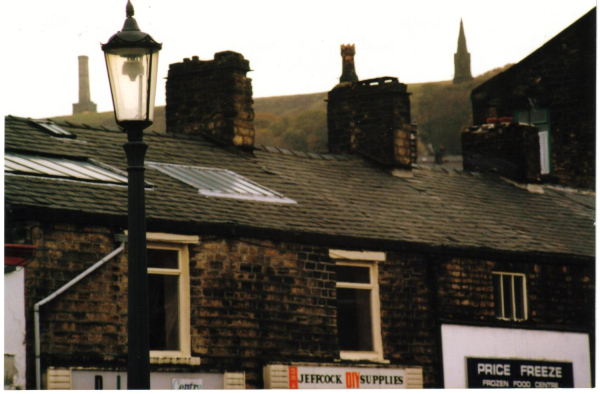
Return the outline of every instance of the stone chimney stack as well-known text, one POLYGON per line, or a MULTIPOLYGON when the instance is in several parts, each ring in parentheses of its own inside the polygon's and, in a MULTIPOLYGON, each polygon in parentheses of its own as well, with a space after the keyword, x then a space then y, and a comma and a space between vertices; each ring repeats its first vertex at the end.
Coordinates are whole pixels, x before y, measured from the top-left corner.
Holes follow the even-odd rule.
POLYGON ((73 115, 84 113, 97 113, 97 108, 96 104, 91 101, 90 94, 89 78, 88 61, 88 56, 78 56, 79 68, 79 102, 73 104, 73 115))
POLYGON ((342 43, 341 47, 341 51, 343 71, 340 79, 340 83, 347 82, 355 82, 359 80, 355 71, 355 65, 354 61, 355 51, 355 44, 343 45, 342 43))
POLYGON ((197 56, 170 65, 166 86, 166 125, 168 133, 204 135, 226 144, 249 150, 253 150, 255 133, 253 125, 254 116, 251 79, 245 76, 250 69, 248 60, 238 53, 228 51, 215 54, 214 60, 200 61, 197 56))
POLYGON ((412 164, 416 162, 416 126, 411 131, 410 106, 410 100, 407 85, 399 82, 397 78, 391 77, 382 77, 374 79, 352 82, 340 83, 328 93, 328 143, 330 153, 358 153, 370 158, 384 165, 399 168, 410 169, 412 164))
POLYGON ((519 123, 513 123, 511 118, 489 118, 487 124, 471 127, 463 132, 461 137, 463 160, 463 167, 465 171, 496 173, 519 183, 539 183, 541 179, 540 148, 538 130, 535 126, 519 123))

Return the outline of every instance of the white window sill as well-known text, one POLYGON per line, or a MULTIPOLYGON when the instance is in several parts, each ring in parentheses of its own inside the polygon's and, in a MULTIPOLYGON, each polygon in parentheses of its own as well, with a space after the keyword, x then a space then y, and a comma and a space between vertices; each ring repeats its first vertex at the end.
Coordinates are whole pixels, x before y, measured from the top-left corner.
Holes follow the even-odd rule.
POLYGON ((201 361, 200 357, 194 357, 172 356, 150 356, 150 363, 153 364, 189 365, 196 365, 194 366, 200 365, 201 361))

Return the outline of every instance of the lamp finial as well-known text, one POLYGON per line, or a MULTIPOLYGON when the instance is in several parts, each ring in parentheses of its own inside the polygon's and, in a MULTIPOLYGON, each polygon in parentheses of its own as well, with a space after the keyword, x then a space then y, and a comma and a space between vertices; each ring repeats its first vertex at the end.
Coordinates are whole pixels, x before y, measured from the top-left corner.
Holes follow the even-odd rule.
POLYGON ((134 8, 130 0, 128 0, 128 2, 126 6, 126 14, 127 18, 133 17, 134 13, 134 8))

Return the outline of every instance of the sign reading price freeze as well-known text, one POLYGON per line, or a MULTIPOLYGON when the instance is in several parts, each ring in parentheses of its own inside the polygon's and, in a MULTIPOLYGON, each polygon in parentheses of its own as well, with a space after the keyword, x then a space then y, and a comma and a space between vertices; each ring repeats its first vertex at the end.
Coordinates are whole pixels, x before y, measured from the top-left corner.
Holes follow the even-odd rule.
POLYGON ((560 362, 529 360, 505 359, 494 359, 472 358, 467 357, 467 365, 468 387, 471 388, 574 388, 573 369, 572 363, 566 362, 560 362))

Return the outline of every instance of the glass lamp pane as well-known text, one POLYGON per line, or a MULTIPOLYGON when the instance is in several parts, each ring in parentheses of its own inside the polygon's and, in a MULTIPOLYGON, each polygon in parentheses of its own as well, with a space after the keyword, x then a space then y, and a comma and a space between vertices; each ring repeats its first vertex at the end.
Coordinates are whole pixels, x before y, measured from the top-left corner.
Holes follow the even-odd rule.
POLYGON ((160 52, 156 51, 151 54, 150 73, 150 83, 149 106, 149 115, 148 120, 153 120, 154 113, 155 99, 156 92, 158 63, 158 56, 160 52))
POLYGON ((148 81, 152 81, 152 85, 156 84, 156 69, 158 57, 158 52, 151 54, 148 48, 117 48, 105 52, 105 56, 108 70, 116 116, 118 121, 131 121, 152 120, 155 91, 155 86, 149 91, 148 81), (148 101, 151 96, 151 102, 148 101))

